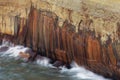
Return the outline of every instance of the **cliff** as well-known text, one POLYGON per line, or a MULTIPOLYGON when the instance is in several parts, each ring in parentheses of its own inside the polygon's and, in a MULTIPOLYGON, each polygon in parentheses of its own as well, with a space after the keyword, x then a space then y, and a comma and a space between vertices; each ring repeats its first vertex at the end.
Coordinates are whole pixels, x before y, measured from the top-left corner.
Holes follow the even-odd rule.
POLYGON ((120 55, 119 50, 119 46, 120 24, 119 19, 120 12, 119 7, 120 1, 118 0, 103 0, 103 2, 98 0, 75 0, 77 1, 71 0, 67 1, 67 0, 16 0, 11 1, 9 0, 0 0, 0 41, 4 38, 11 41, 15 44, 21 44, 26 46, 32 48, 33 51, 37 53, 31 58, 34 59, 38 54, 49 57, 54 61, 58 60, 64 62, 65 64, 69 64, 70 63, 74 60, 78 64, 85 67, 90 70, 106 77, 110 77, 115 80, 119 80, 120 71, 119 68, 120 67, 119 63, 120 55))

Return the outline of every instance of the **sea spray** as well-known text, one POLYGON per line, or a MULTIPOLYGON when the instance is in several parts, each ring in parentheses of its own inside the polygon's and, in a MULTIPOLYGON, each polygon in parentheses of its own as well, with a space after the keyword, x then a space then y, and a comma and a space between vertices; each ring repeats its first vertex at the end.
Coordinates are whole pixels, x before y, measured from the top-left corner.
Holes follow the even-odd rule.
POLYGON ((41 57, 40 59, 36 60, 36 63, 41 66, 46 67, 56 68, 54 66, 53 67, 51 63, 50 65, 50 59, 46 57, 41 57))
POLYGON ((0 46, 5 46, 10 47, 11 45, 11 47, 15 45, 9 41, 8 41, 5 39, 2 40, 2 45, 0 46))
POLYGON ((65 73, 66 74, 73 77, 74 79, 75 77, 78 78, 78 80, 82 80, 80 79, 85 80, 109 80, 111 79, 106 79, 103 77, 92 72, 88 70, 83 67, 79 66, 74 62, 71 63, 72 68, 71 69, 67 69, 65 66, 61 67, 60 73, 61 72, 63 75, 65 73))
POLYGON ((3 39, 2 44, 1 46, 0 44, 0 54, 1 52, 2 56, 7 56, 16 58, 17 57, 21 57, 19 56, 20 52, 24 52, 31 51, 31 49, 27 47, 25 47, 21 45, 15 45, 12 43, 3 39), (3 53, 4 54, 2 54, 2 53, 3 53))
POLYGON ((11 57, 19 57, 19 53, 21 52, 25 52, 30 48, 26 48, 20 45, 16 45, 18 46, 11 47, 10 46, 8 50, 4 52, 3 56, 7 55, 11 57))
MULTIPOLYGON (((73 67, 71 69, 67 69, 65 66, 59 67, 61 69, 58 69, 60 73, 60 74, 64 75, 65 73, 65 76, 73 78, 72 80, 76 79, 77 80, 109 80, 111 79, 106 79, 103 77, 92 72, 88 70, 83 67, 78 66, 74 61, 71 63, 71 67, 73 67)), ((12 45, 8 42, 3 42, 3 43, 0 47, 1 49, 4 45, 4 47, 7 46, 8 48, 8 50, 3 52, 1 53, 3 53, 1 57, 8 56, 9 57, 13 57, 14 58, 19 57, 19 53, 21 52, 25 52, 29 50, 29 48, 19 45, 13 46, 14 45, 10 46, 12 45)), ((50 59, 45 57, 41 57, 41 58, 35 61, 35 63, 43 67, 56 68, 51 65, 53 64, 50 64, 50 59)), ((56 69, 57 71, 57 68, 56 69)))

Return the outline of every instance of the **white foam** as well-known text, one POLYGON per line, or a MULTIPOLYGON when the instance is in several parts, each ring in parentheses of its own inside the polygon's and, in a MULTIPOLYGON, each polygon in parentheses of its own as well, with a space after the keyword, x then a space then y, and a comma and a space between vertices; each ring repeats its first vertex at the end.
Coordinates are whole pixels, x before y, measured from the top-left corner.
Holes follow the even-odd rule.
POLYGON ((103 77, 92 72, 88 70, 83 67, 78 66, 74 61, 71 65, 73 67, 70 69, 68 69, 64 67, 62 67, 60 72, 63 73, 65 73, 69 75, 70 76, 75 77, 79 79, 83 79, 94 80, 109 80, 111 79, 106 79, 103 77))
POLYGON ((4 38, 2 41, 2 45, 0 46, 8 46, 6 47, 14 46, 14 44, 9 41, 6 41, 4 38))
POLYGON ((50 61, 50 59, 45 57, 42 57, 36 61, 37 64, 41 66, 48 67, 54 67, 49 63, 50 61))
POLYGON ((25 52, 29 49, 22 46, 18 45, 20 46, 10 47, 9 48, 5 53, 5 54, 9 54, 9 56, 16 57, 18 57, 20 52, 25 52))
POLYGON ((31 49, 20 45, 13 46, 15 45, 11 43, 7 42, 9 41, 4 41, 3 39, 2 46, 1 44, 0 48, 7 46, 5 47, 8 47, 8 50, 7 51, 3 51, 5 52, 1 55, 3 56, 7 56, 5 55, 12 57, 18 57, 20 52, 26 52, 26 51, 31 49))
MULTIPOLYGON (((63 73, 68 74, 68 75, 73 77, 74 78, 75 77, 79 79, 83 79, 94 80, 109 80, 111 79, 106 79, 103 77, 92 72, 88 70, 87 70, 83 67, 78 66, 74 61, 71 65, 73 67, 71 69, 67 69, 65 66, 61 67, 61 68, 60 72, 63 73)), ((29 50, 29 48, 19 45, 15 46, 12 45, 11 47, 11 43, 4 41, 3 42, 3 43, 0 47, 4 46, 8 46, 8 50, 4 52, 2 56, 7 56, 5 55, 12 57, 18 57, 20 52, 25 52, 29 50)), ((53 69, 53 66, 49 63, 50 61, 50 59, 45 57, 42 57, 36 61, 37 64, 41 66, 48 67, 52 67, 53 69)))

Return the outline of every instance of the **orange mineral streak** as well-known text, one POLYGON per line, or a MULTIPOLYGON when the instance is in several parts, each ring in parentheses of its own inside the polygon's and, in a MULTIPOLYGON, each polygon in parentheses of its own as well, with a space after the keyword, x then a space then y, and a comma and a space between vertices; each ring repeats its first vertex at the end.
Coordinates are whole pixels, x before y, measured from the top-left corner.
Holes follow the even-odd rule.
POLYGON ((110 60, 111 65, 116 66, 117 61, 116 60, 115 55, 113 51, 112 45, 110 43, 108 46, 108 52, 110 60))
MULTIPOLYGON (((73 61, 77 62, 78 65, 80 65, 84 66, 92 71, 103 75, 106 76, 112 77, 113 75, 113 73, 119 73, 119 71, 116 64, 117 64, 117 59, 114 52, 115 50, 112 45, 112 42, 109 42, 109 44, 102 45, 100 40, 101 39, 95 36, 95 32, 90 30, 86 27, 90 26, 90 24, 87 24, 81 25, 81 21, 80 23, 78 32, 79 33, 75 32, 75 26, 70 23, 66 20, 66 22, 65 20, 62 27, 59 27, 58 24, 58 16, 55 14, 51 12, 47 11, 38 10, 32 7, 31 6, 31 10, 29 14, 28 19, 25 20, 24 18, 19 18, 17 26, 17 30, 14 39, 16 43, 24 44, 25 46, 30 47, 33 51, 37 52, 34 55, 34 59, 37 54, 48 57, 54 60, 58 60, 68 64, 69 62, 69 64, 73 61), (81 26, 84 29, 82 30, 81 31, 81 26)), ((20 56, 24 57, 28 57, 30 56, 22 53, 20 53, 20 56)), ((0 34, 0 37, 3 37, 3 35, 1 36, 0 34)), ((119 77, 116 75, 115 75, 115 76, 119 77)))

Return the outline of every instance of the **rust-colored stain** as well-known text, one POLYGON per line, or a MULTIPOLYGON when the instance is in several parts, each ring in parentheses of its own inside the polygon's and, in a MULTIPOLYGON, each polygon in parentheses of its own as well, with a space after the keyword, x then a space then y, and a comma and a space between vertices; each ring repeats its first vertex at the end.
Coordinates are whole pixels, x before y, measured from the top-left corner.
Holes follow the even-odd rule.
MULTIPOLYGON (((59 60, 64 62, 65 63, 70 63, 73 61, 77 62, 80 65, 84 66, 89 69, 95 72, 103 75, 106 76, 112 77, 114 73, 117 73, 115 76, 119 77, 118 76, 118 73, 120 74, 119 69, 116 65, 117 64, 117 60, 112 46, 112 42, 109 40, 105 43, 107 43, 106 45, 102 45, 100 40, 99 37, 95 37, 95 32, 90 30, 88 29, 90 28, 85 28, 82 30, 79 29, 81 28, 78 28, 78 32, 79 33, 75 32, 75 26, 70 23, 66 20, 61 28, 58 25, 58 17, 54 13, 46 11, 42 11, 38 10, 33 7, 31 7, 31 10, 28 19, 21 18, 17 17, 16 18, 17 25, 14 27, 17 27, 17 30, 14 36, 14 42, 17 44, 23 44, 28 47, 32 48, 34 52, 41 54, 41 55, 49 57, 54 60, 59 60)), ((0 40, 1 41, 3 36, 0 34, 1 35, 0 40)), ((88 25, 87 27, 91 24, 88 25)), ((80 25, 78 26, 81 27, 80 25)))

